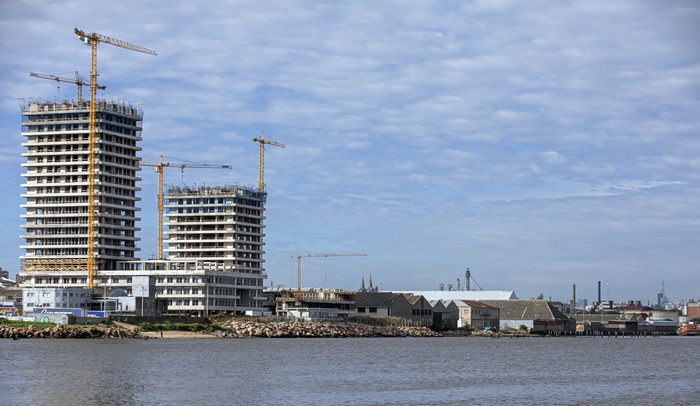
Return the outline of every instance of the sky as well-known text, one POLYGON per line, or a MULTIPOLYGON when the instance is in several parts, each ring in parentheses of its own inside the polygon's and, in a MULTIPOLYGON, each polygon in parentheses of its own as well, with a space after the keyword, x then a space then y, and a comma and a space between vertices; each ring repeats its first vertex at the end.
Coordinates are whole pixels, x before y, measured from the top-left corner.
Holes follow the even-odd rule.
MULTIPOLYGON (((113 2, 0 0, 0 223, 0 266, 14 275, 20 268, 22 168, 21 106, 24 100, 76 98, 74 85, 29 77, 30 71, 69 77, 77 70, 88 79, 91 54, 72 29, 99 33, 156 51, 156 57, 100 43, 97 53, 98 82, 108 88, 99 95, 143 108, 142 162, 157 162, 161 154, 172 162, 232 165, 233 169, 165 169, 166 185, 257 184, 258 145, 250 140, 263 133, 286 148, 266 148, 266 286, 296 287, 297 254, 362 253, 367 257, 302 258, 302 286, 357 289, 363 276, 386 290, 435 290, 462 281, 468 267, 476 284, 484 290, 514 290, 520 298, 570 299, 573 284, 577 285, 577 298, 597 299, 597 281, 603 282, 603 300, 655 302, 662 285, 670 300, 700 299, 700 4, 696 1, 412 1, 125 1, 113 2)), ((156 174, 148 168, 141 172, 140 258, 154 257, 157 239, 156 174)))

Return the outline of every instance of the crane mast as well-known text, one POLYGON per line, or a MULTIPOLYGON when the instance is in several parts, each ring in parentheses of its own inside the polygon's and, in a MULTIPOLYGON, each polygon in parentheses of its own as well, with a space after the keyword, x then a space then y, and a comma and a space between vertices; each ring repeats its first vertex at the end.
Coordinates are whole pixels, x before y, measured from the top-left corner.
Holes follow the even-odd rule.
POLYGON ((336 253, 323 253, 319 254, 297 254, 296 256, 292 256, 292 258, 297 257, 297 268, 298 283, 296 295, 298 300, 300 300, 302 295, 301 282, 301 257, 328 257, 351 256, 367 256, 367 254, 361 253, 344 253, 340 254, 336 253))
POLYGON ((185 164, 166 162, 163 161, 163 157, 161 154, 159 163, 140 163, 139 166, 146 166, 155 167, 158 175, 158 194, 157 199, 158 221, 158 236, 157 259, 162 261, 163 257, 163 168, 168 167, 179 167, 183 172, 185 168, 216 168, 231 169, 232 165, 220 165, 198 164, 185 164))
POLYGON ((277 142, 265 139, 265 133, 261 131, 261 136, 252 138, 251 141, 259 143, 259 165, 258 188, 258 192, 263 192, 265 187, 264 178, 264 145, 266 144, 278 147, 285 148, 285 145, 277 142))
POLYGON ((152 55, 158 55, 154 51, 116 39, 95 33, 87 33, 75 27, 74 32, 83 43, 91 47, 90 93, 89 126, 88 169, 88 176, 87 239, 87 272, 88 280, 87 287, 92 290, 95 268, 95 196, 95 141, 96 111, 97 71, 97 44, 101 42, 107 44, 135 51, 152 55))

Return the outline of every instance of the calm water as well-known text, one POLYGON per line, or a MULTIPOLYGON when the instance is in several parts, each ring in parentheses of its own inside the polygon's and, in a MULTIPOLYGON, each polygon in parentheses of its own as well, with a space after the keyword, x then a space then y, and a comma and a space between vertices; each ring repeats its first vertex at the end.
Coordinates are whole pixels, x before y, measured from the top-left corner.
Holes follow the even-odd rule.
POLYGON ((498 404, 685 404, 700 404, 700 337, 634 338, 456 338, 161 340, 0 340, 1 405, 107 405, 111 404, 278 405, 355 405, 498 404))

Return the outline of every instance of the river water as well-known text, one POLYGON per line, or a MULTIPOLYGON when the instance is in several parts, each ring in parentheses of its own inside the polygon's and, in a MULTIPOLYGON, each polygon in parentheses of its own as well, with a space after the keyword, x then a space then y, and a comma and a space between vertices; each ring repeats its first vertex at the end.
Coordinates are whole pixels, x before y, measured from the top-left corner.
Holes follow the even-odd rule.
POLYGON ((0 405, 324 405, 366 405, 551 404, 625 404, 648 405, 671 404, 700 405, 700 337, 615 338, 611 337, 545 338, 447 338, 269 339, 76 340, 25 339, 0 341, 0 405))

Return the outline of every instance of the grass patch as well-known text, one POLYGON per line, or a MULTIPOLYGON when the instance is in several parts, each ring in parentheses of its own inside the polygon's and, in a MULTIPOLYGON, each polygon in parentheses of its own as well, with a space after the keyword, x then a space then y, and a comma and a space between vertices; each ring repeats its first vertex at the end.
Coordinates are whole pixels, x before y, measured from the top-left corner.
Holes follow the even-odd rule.
POLYGON ((11 327, 20 328, 24 327, 33 326, 38 329, 43 329, 47 327, 54 327, 58 324, 52 323, 31 322, 29 321, 17 321, 0 318, 0 325, 5 325, 11 327))

